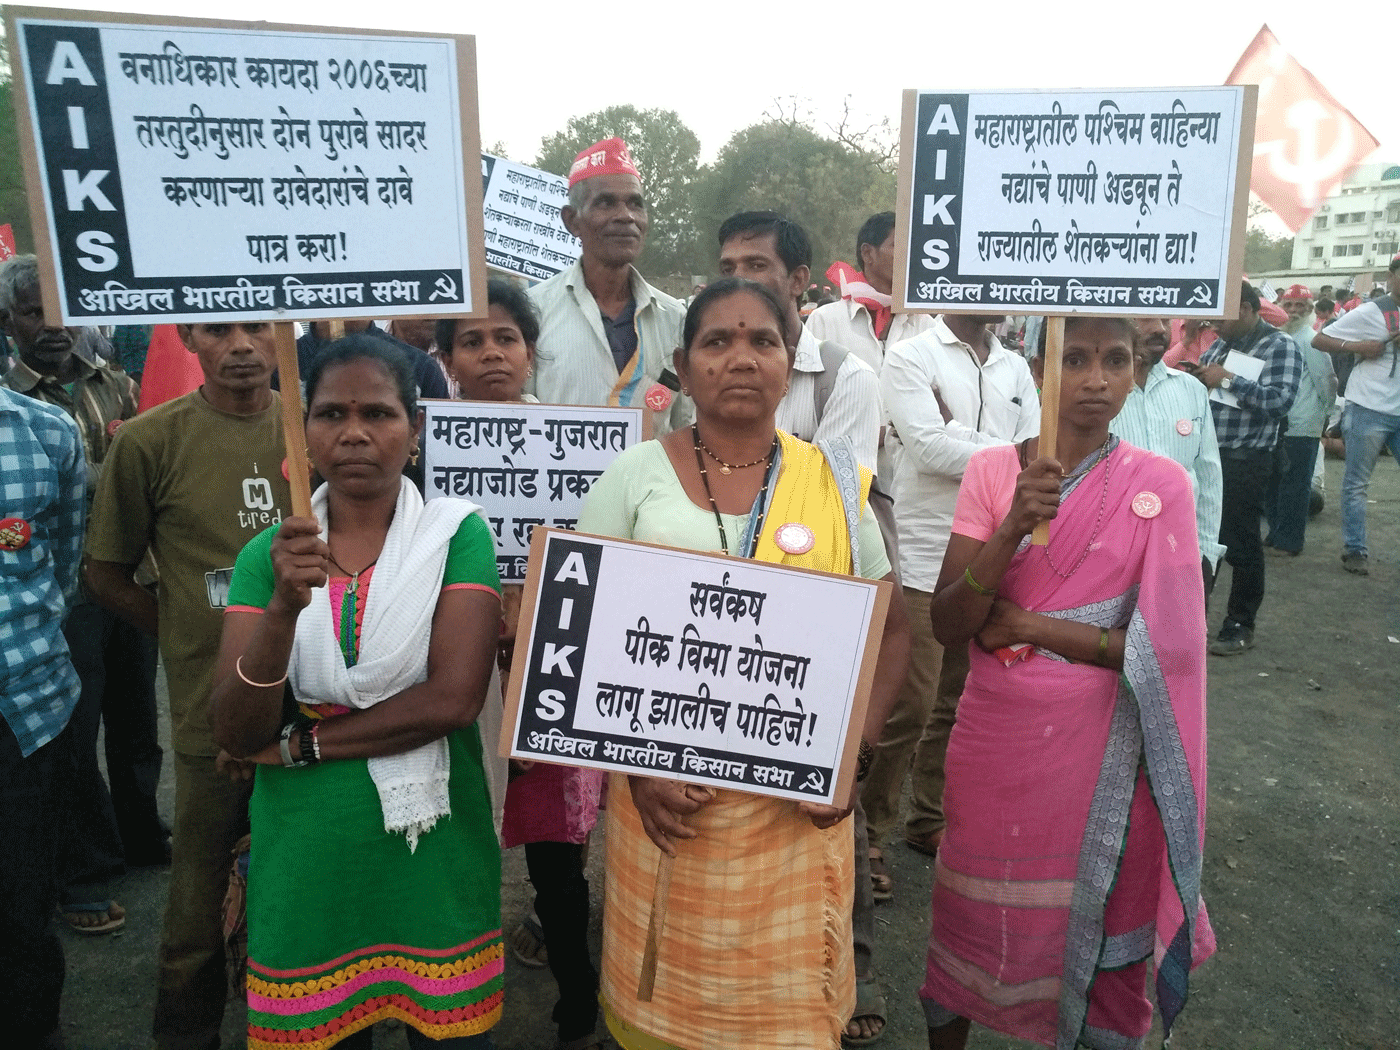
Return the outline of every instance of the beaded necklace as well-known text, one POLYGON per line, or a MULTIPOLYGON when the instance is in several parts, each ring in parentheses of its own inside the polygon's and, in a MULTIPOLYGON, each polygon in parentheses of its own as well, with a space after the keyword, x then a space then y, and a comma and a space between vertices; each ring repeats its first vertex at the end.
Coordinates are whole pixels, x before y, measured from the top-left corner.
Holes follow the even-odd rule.
MULTIPOLYGON (((714 514, 721 542, 721 550, 726 554, 730 553, 728 545, 727 534, 717 503, 711 491, 702 453, 703 444, 700 440, 696 424, 692 424, 693 446, 699 471, 704 489, 714 514)), ((763 484, 757 499, 757 504, 760 509, 756 528, 752 530, 755 537, 760 536, 767 508, 766 498, 772 479, 771 467, 779 447, 779 441, 775 432, 772 444, 766 456, 747 464, 736 465, 736 468, 752 466, 767 462, 763 484)), ((727 466, 710 452, 711 457, 721 464, 722 469, 727 466)), ((725 469, 724 473, 730 473, 730 469, 725 469)))
MULTIPOLYGON (((1060 569, 1051 557, 1048 542, 1045 548, 1045 555, 1048 566, 1062 579, 1069 579, 1083 563, 1094 546, 1104 518, 1111 471, 1105 466, 1103 486, 1098 517, 1086 544, 1072 568, 1067 572, 1060 569)), ((1096 466, 1105 461, 1112 438, 1111 434, 1099 449, 1098 454, 1090 464, 1081 471, 1077 471, 1067 475, 1061 476, 1067 480, 1076 480, 1087 476, 1096 466)))

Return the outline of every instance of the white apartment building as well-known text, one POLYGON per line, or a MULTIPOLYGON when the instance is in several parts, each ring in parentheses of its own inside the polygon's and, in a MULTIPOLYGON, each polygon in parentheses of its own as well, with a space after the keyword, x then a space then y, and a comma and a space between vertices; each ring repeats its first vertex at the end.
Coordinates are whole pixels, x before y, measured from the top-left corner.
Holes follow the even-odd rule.
POLYGON ((1367 272, 1384 274, 1391 260, 1400 250, 1400 164, 1364 164, 1330 197, 1323 202, 1307 225, 1296 235, 1293 246, 1292 271, 1302 274, 1325 276, 1332 273, 1343 279, 1367 272))

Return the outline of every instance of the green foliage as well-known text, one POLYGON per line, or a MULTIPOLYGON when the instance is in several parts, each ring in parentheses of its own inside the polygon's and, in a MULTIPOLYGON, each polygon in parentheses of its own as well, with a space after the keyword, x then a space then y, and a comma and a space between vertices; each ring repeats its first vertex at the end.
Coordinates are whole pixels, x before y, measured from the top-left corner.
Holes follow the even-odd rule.
POLYGON ((1251 274, 1292 268, 1293 248, 1293 238, 1274 238, 1259 227, 1250 227, 1247 231, 1243 264, 1245 272, 1251 274))
POLYGON ((854 236, 870 213, 894 208, 897 178, 877 154, 821 136, 803 121, 773 119, 738 131, 720 153, 714 165, 696 178, 694 220, 699 232, 700 250, 693 260, 695 273, 714 273, 717 254, 716 231, 727 217, 744 210, 775 210, 803 225, 813 246, 812 280, 819 285, 825 283, 825 269, 838 258, 860 266, 854 257, 854 236))
POLYGON ((0 84, 0 224, 12 225, 18 249, 22 252, 33 251, 32 233, 24 178, 18 145, 19 141, 12 96, 13 83, 7 80, 0 84))
POLYGON ((660 275, 680 273, 693 251, 693 228, 690 221, 692 181, 699 167, 699 139, 674 111, 658 109, 639 110, 629 105, 621 105, 570 119, 563 130, 543 139, 534 166, 564 176, 578 152, 604 138, 618 136, 627 142, 641 176, 648 205, 650 224, 645 250, 638 267, 645 273, 660 275))

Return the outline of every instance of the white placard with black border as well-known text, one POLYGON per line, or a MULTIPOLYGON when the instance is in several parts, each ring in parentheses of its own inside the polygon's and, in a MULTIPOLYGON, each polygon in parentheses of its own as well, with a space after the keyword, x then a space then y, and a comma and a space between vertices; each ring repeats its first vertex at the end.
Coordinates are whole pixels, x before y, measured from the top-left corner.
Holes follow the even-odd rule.
POLYGON ((44 259, 45 304, 70 324, 316 319, 471 314, 485 310, 474 40, 470 37, 10 8, 7 12, 21 140, 38 252, 44 259))
POLYGON ((1096 314, 1233 317, 1238 307, 1257 89, 1252 87, 984 92, 911 91, 905 92, 899 193, 901 234, 897 239, 896 310, 985 314, 1096 314))
POLYGON ((591 485, 622 451, 646 437, 642 408, 577 406, 425 399, 421 404, 426 414, 422 442, 426 499, 448 496, 468 499, 481 505, 496 540, 498 570, 503 583, 521 583, 526 579, 531 532, 539 525, 572 530, 591 485))
POLYGON ((482 154, 485 258, 489 267, 537 281, 546 280, 572 265, 581 256, 581 242, 564 227, 560 209, 568 200, 567 180, 563 177, 488 154, 482 154))
POLYGON ((854 765, 891 589, 887 583, 749 560, 539 528, 535 533, 512 672, 501 752, 512 757, 658 777, 800 801, 845 805, 854 785, 854 765))

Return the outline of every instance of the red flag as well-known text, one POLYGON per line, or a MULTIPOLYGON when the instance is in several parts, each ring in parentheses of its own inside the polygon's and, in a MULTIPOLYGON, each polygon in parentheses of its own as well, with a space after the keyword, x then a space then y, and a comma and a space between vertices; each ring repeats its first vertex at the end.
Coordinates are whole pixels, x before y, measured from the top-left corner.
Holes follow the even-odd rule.
POLYGON ((142 375, 139 408, 142 412, 197 389, 203 383, 203 374, 197 356, 189 351, 181 341, 173 324, 154 325, 142 375))
POLYGON ((1380 144, 1311 74, 1287 53, 1266 24, 1253 40, 1225 82, 1230 85, 1259 84, 1259 91, 1251 188, 1295 234, 1301 230, 1322 200, 1380 144))
POLYGON ((8 224, 0 224, 0 263, 18 254, 14 238, 12 226, 8 224))

